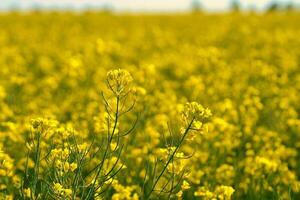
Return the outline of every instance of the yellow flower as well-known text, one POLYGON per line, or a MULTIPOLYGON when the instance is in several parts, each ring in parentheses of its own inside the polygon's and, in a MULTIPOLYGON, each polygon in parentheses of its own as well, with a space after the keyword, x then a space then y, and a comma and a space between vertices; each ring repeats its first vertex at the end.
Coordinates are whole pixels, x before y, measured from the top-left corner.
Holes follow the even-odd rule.
POLYGON ((71 196, 72 194, 72 190, 70 189, 64 189, 64 195, 67 196, 71 196))
POLYGON ((0 147, 0 164, 1 162, 2 161, 4 157, 4 153, 0 147))
POLYGON ((232 195, 233 194, 235 190, 232 187, 228 186, 220 186, 216 188, 215 192, 217 195, 219 199, 228 200, 230 200, 232 195))
POLYGON ((176 197, 179 199, 182 199, 183 192, 180 190, 180 191, 176 193, 176 197))
POLYGON ((115 142, 111 142, 110 145, 111 150, 115 150, 117 146, 117 143, 115 142))
POLYGON ((24 193, 25 197, 26 197, 30 198, 31 196, 31 189, 30 188, 26 188, 25 190, 24 188, 24 193))
POLYGON ((53 188, 55 192, 55 193, 60 194, 61 194, 62 190, 63 190, 63 186, 59 183, 54 183, 53 188))
POLYGON ((69 171, 70 164, 67 162, 65 162, 63 168, 63 169, 65 172, 69 171))
POLYGON ((187 190, 190 189, 190 184, 185 180, 184 180, 181 186, 182 191, 183 190, 187 190))
POLYGON ((72 171, 72 172, 77 169, 77 164, 75 163, 71 163, 69 169, 70 167, 70 171, 72 171))
POLYGON ((53 189, 56 195, 57 194, 58 196, 67 197, 68 197, 72 195, 72 190, 70 189, 66 189, 59 183, 54 183, 53 185, 53 189))

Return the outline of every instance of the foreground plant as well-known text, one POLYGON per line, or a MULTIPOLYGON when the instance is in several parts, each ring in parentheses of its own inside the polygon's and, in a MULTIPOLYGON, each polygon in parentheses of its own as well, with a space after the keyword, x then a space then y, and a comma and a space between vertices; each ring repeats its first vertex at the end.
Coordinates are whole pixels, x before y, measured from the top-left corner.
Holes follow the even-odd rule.
MULTIPOLYGON (((181 114, 182 116, 182 124, 181 131, 179 134, 179 141, 174 144, 168 147, 163 153, 167 156, 164 163, 160 163, 156 159, 152 172, 148 172, 151 177, 149 179, 150 184, 148 183, 144 183, 150 185, 150 189, 145 188, 145 199, 150 199, 154 191, 158 196, 162 194, 166 195, 170 198, 177 190, 177 196, 181 198, 182 192, 179 187, 182 183, 182 189, 188 189, 188 183, 182 180, 186 174, 184 166, 176 167, 176 161, 181 159, 185 159, 185 156, 179 152, 180 148, 186 139, 188 135, 194 132, 201 133, 205 124, 206 124, 212 115, 210 110, 195 102, 186 103, 181 114), (164 176, 168 172, 169 173, 164 184, 157 190, 157 186, 159 182, 164 176), (163 165, 159 168, 158 166, 159 164, 163 165), (177 175, 177 181, 175 180, 177 175)), ((145 174, 145 180, 146 180, 148 174, 145 174)), ((174 137, 174 134, 171 135, 174 137)), ((172 140, 175 138, 171 138, 172 140)))
POLYGON ((131 85, 132 77, 127 71, 118 69, 108 72, 107 77, 107 86, 111 93, 108 98, 102 93, 105 106, 104 121, 98 122, 103 129, 99 136, 93 135, 90 144, 83 142, 81 145, 78 140, 78 134, 72 127, 61 124, 54 120, 39 118, 32 120, 30 133, 28 136, 28 151, 25 169, 20 192, 20 198, 25 199, 78 199, 96 199, 107 194, 113 187, 114 178, 125 166, 121 161, 122 151, 127 142, 123 139, 134 130, 136 122, 128 130, 123 130, 120 123, 120 118, 133 109, 135 102, 134 91, 131 85), (130 105, 129 100, 133 99, 130 105))

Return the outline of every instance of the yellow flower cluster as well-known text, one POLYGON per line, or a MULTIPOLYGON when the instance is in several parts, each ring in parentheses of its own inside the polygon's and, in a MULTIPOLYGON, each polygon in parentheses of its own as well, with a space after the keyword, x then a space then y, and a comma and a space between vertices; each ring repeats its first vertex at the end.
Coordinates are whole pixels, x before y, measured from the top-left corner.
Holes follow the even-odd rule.
POLYGON ((146 200, 153 199, 197 199, 218 200, 241 199, 300 199, 300 31, 299 27, 300 15, 297 11, 275 13, 241 13, 235 12, 218 14, 196 13, 161 15, 134 15, 91 12, 74 13, 48 12, 5 13, 0 16, 0 199, 84 199, 146 200))
POLYGON ((109 88, 118 96, 127 94, 131 88, 129 86, 133 80, 129 72, 125 70, 119 69, 117 70, 113 70, 108 72, 107 75, 107 80, 109 88))
POLYGON ((114 200, 139 200, 139 197, 137 193, 134 193, 134 190, 138 189, 137 188, 133 186, 125 186, 121 185, 118 181, 113 181, 112 185, 116 192, 112 197, 111 199, 114 200))
POLYGON ((203 197, 203 199, 218 200, 230 200, 235 190, 231 187, 229 186, 225 186, 221 185, 221 186, 216 187, 216 189, 212 192, 203 187, 199 188, 198 189, 195 193, 195 196, 203 197))
POLYGON ((14 171, 15 169, 14 164, 14 160, 7 154, 2 150, 0 148, 0 191, 3 190, 7 189, 7 183, 11 182, 9 181, 13 181, 18 177, 15 177, 14 171))
POLYGON ((56 194, 61 197, 63 198, 61 199, 71 199, 72 191, 71 189, 67 189, 63 188, 63 186, 59 183, 54 183, 53 185, 53 189, 56 194))
POLYGON ((66 172, 70 171, 72 172, 77 168, 77 164, 73 162, 74 163, 70 163, 67 161, 70 155, 70 153, 68 149, 52 149, 51 152, 50 157, 51 155, 51 160, 53 161, 55 166, 58 170, 62 172, 66 172))

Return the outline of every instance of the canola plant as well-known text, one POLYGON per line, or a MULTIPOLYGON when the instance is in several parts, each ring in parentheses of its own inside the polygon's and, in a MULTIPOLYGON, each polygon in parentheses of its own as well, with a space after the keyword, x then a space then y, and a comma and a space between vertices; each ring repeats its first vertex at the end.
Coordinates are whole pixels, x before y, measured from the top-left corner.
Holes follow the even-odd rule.
POLYGON ((300 38, 299 13, 291 11, 275 13, 250 13, 143 15, 117 14, 90 12, 83 13, 51 12, 5 13, 0 16, 0 200, 16 199, 66 199, 75 200, 110 199, 114 200, 187 199, 219 200, 240 199, 299 199, 300 181, 300 38))

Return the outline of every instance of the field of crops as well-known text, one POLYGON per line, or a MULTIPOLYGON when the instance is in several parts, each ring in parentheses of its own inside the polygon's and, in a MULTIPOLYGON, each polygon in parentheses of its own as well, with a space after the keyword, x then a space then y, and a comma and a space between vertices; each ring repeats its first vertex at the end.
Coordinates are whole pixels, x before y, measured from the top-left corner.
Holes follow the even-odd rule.
POLYGON ((133 15, 101 13, 9 13, 0 15, 0 199, 28 199, 32 200, 57 199, 111 199, 116 200, 181 199, 225 200, 234 199, 259 200, 284 199, 300 199, 300 20, 300 14, 295 12, 258 14, 250 13, 213 14, 133 15))

